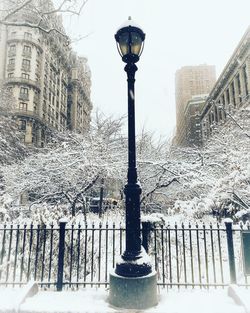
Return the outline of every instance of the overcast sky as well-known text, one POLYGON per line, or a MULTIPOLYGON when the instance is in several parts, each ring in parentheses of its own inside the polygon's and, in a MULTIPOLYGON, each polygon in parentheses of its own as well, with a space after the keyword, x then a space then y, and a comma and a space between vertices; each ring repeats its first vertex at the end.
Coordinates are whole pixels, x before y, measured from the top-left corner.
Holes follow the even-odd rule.
POLYGON ((78 42, 73 46, 79 55, 85 55, 88 59, 92 74, 92 100, 94 109, 98 108, 106 114, 122 115, 127 113, 127 99, 126 74, 123 69, 124 65, 116 49, 114 34, 121 24, 130 16, 146 32, 145 48, 138 64, 138 71, 136 75, 136 120, 138 132, 143 126, 159 135, 168 137, 173 133, 175 125, 175 94, 174 83, 176 70, 185 65, 192 65, 207 64, 216 66, 216 72, 218 77, 250 23, 250 0, 244 0, 145 0, 89 0, 80 18, 74 17, 67 21, 65 25, 67 33, 74 37, 90 34, 88 37, 78 42))

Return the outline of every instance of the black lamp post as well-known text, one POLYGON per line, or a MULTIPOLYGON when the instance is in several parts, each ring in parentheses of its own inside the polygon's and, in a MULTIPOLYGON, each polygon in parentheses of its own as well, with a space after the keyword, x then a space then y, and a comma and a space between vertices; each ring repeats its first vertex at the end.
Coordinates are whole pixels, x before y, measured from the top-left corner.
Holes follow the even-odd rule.
POLYGON ((127 74, 128 90, 128 166, 127 183, 124 189, 126 200, 126 247, 121 259, 116 265, 115 271, 110 271, 110 279, 109 302, 112 306, 130 309, 145 309, 156 305, 158 301, 157 294, 157 274, 152 268, 149 258, 144 249, 142 250, 140 226, 141 222, 140 211, 140 201, 141 187, 137 180, 136 157, 135 128, 135 109, 134 105, 135 101, 134 91, 135 73, 137 69, 136 62, 138 62, 143 49, 145 34, 140 28, 132 22, 130 18, 117 32, 115 36, 119 53, 122 57, 122 60, 126 63, 125 70, 127 74))
POLYGON ((121 276, 128 277, 139 277, 147 275, 152 272, 151 264, 143 263, 143 254, 141 246, 141 239, 140 226, 141 222, 140 211, 140 201, 141 187, 137 180, 136 157, 135 128, 135 97, 134 93, 135 73, 137 71, 137 67, 135 63, 139 61, 140 56, 143 50, 145 35, 143 31, 136 25, 132 21, 129 16, 129 20, 119 29, 115 35, 118 49, 123 61, 126 63, 125 70, 127 74, 128 90, 128 166, 127 183, 124 190, 126 201, 126 249, 122 256, 122 262, 119 262, 116 266, 115 273, 121 276))

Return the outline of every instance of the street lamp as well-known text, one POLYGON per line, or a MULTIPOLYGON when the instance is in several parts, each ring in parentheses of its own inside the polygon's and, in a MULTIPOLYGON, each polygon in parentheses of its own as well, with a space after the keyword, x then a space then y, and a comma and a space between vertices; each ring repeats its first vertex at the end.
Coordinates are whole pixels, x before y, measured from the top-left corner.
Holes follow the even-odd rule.
POLYGON ((143 49, 145 36, 144 32, 132 22, 131 17, 117 32, 115 36, 118 50, 123 60, 126 64, 124 69, 127 73, 128 91, 128 166, 127 183, 124 190, 126 198, 126 249, 122 256, 123 261, 116 265, 116 274, 128 277, 135 277, 147 275, 152 272, 151 266, 142 264, 138 265, 135 261, 143 257, 142 256, 140 226, 140 200, 141 188, 137 180, 136 157, 135 128, 135 100, 134 93, 135 73, 137 70, 136 62, 138 62, 143 49))
POLYGON ((123 60, 126 64, 124 69, 127 73, 128 91, 128 164, 127 183, 124 187, 126 211, 126 245, 125 250, 121 257, 121 259, 116 265, 115 272, 110 275, 110 295, 109 299, 110 303, 116 306, 125 308, 142 309, 155 305, 157 302, 156 274, 153 270, 148 256, 142 247, 141 242, 141 230, 140 201, 141 187, 137 180, 136 157, 135 128, 135 99, 134 92, 135 74, 137 67, 135 63, 139 61, 144 46, 145 34, 130 18, 122 25, 115 35, 118 50, 123 60))

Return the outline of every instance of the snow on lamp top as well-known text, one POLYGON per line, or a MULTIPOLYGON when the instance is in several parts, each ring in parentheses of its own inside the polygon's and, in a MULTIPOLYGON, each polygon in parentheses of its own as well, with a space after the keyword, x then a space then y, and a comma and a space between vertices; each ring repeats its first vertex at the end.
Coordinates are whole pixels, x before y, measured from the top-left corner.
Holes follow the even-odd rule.
POLYGON ((139 26, 129 17, 127 21, 120 27, 115 35, 115 38, 117 43, 117 47, 120 54, 122 56, 122 60, 127 63, 132 62, 132 63, 136 63, 138 61, 141 54, 143 50, 144 42, 145 38, 145 34, 139 26))

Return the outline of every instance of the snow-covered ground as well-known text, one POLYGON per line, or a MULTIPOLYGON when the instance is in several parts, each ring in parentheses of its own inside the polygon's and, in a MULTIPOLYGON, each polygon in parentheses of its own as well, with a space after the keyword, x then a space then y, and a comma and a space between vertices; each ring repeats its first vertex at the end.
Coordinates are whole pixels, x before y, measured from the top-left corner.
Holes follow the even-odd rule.
MULTIPOLYGON (((18 312, 37 313, 35 312, 52 313, 95 313, 130 312, 143 312, 141 311, 116 309, 109 306, 107 301, 108 291, 103 289, 88 289, 78 291, 65 291, 61 292, 41 291, 36 295, 26 300, 20 307, 18 312)), ((149 313, 222 313, 246 313, 245 307, 235 304, 234 300, 227 295, 227 287, 224 290, 220 289, 207 291, 205 290, 168 290, 160 289, 159 304, 155 307, 142 311, 149 313)), ((18 309, 16 305, 21 290, 8 288, 9 289, 0 289, 0 313, 7 313, 12 309, 18 309)), ((246 296, 250 292, 244 290, 246 296)))

